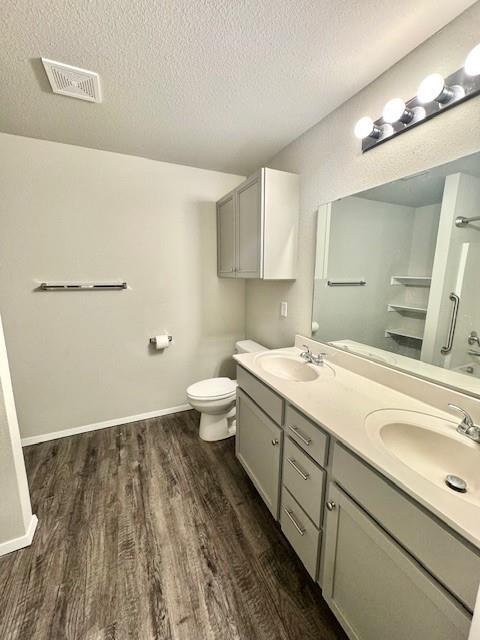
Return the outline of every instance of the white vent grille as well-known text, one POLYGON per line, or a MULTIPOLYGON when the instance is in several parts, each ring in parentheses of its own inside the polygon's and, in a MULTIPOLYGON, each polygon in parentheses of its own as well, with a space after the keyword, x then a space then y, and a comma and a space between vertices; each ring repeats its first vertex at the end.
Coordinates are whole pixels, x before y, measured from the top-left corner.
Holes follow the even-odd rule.
POLYGON ((43 58, 42 59, 43 64, 52 88, 55 93, 72 97, 92 102, 101 102, 101 93, 99 76, 97 73, 58 62, 43 58))

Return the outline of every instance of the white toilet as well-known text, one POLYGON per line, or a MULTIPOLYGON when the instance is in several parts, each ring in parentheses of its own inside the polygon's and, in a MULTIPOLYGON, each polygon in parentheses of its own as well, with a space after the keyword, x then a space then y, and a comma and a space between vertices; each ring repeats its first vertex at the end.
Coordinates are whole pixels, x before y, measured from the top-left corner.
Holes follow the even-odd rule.
MULTIPOLYGON (((189 386, 186 392, 188 400, 192 407, 201 413, 200 426, 200 438, 206 441, 215 441, 224 439, 235 435, 236 427, 236 392, 237 382, 226 377, 219 377, 202 380, 189 386)), ((245 340, 235 343, 235 353, 247 353, 265 351, 265 347, 251 340, 245 340)))

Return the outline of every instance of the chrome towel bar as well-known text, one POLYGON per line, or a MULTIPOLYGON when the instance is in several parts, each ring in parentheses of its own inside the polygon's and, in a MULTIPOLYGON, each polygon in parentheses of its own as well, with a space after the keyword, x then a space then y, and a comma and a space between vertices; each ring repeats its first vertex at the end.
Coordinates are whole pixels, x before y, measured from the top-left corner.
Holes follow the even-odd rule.
POLYGON ((367 281, 363 280, 356 281, 338 280, 328 280, 326 284, 330 287, 351 286, 365 286, 367 281))
POLYGON ((97 283, 99 284, 91 283, 50 283, 44 282, 39 285, 39 290, 44 291, 87 291, 110 290, 123 290, 127 289, 127 282, 115 283, 97 283))

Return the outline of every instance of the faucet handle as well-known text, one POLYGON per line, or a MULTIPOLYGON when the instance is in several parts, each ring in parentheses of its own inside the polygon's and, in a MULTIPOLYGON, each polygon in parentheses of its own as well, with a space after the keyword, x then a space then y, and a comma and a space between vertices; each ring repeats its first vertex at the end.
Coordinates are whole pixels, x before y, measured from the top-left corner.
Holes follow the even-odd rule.
POLYGON ((452 403, 448 403, 448 406, 453 409, 462 414, 463 416, 462 424, 464 424, 468 427, 472 427, 474 426, 474 422, 472 418, 468 412, 459 406, 452 403))
POLYGON ((323 365, 328 354, 324 352, 320 352, 312 356, 312 363, 316 365, 323 365))

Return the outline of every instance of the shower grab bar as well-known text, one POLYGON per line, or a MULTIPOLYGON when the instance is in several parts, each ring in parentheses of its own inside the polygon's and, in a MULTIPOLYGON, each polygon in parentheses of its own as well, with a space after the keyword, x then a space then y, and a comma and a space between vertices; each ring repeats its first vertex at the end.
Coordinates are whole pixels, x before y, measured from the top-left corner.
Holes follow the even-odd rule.
POLYGON ((458 216, 455 221, 455 225, 458 227, 462 227, 466 226, 472 222, 480 221, 480 216, 470 217, 470 218, 462 216, 458 216))
POLYGON ((469 354, 467 355, 478 356, 476 357, 480 356, 480 351, 472 349, 469 349, 467 353, 469 354))
POLYGON ((56 283, 56 284, 44 282, 39 285, 39 290, 44 291, 85 291, 108 290, 123 290, 127 289, 127 282, 115 283, 98 283, 100 284, 76 283, 72 284, 66 283, 56 283))
POLYGON ((453 302, 452 312, 447 339, 447 344, 441 348, 440 352, 444 355, 448 354, 452 349, 455 332, 458 313, 459 304, 460 300, 459 296, 455 292, 451 292, 449 296, 449 300, 453 302))
POLYGON ((326 284, 330 287, 345 286, 363 286, 367 285, 365 280, 353 281, 328 280, 326 284))

